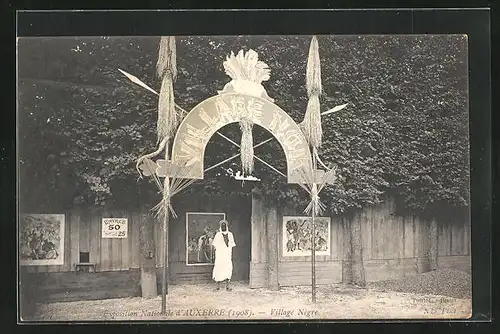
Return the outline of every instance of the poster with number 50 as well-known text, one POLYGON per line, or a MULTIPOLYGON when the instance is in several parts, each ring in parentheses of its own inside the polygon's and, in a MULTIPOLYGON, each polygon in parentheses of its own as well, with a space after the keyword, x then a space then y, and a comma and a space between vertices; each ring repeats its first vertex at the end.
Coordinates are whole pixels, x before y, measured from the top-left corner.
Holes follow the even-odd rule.
POLYGON ((102 238, 127 238, 128 222, 128 218, 102 218, 102 238))

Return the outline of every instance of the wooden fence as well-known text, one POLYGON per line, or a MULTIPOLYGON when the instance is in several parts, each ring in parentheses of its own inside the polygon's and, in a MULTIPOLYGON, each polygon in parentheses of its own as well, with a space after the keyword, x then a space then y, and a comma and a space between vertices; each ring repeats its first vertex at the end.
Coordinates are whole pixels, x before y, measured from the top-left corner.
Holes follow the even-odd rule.
MULTIPOLYGON (((349 271, 350 231, 347 225, 357 219, 361 226, 362 249, 363 261, 367 282, 398 278, 428 271, 430 267, 428 254, 430 247, 430 238, 429 223, 413 216, 396 216, 393 202, 389 201, 383 204, 366 209, 351 218, 336 216, 331 217, 331 229, 330 254, 316 257, 317 284, 326 284, 348 281, 349 271)), ((282 216, 302 216, 302 213, 286 208, 281 210, 277 216, 277 222, 272 222, 273 216, 267 213, 271 210, 258 201, 254 199, 252 235, 253 240, 250 287, 261 287, 268 286, 272 280, 269 271, 277 271, 277 283, 282 286, 311 284, 311 256, 284 257, 282 253, 282 216), (270 238, 267 234, 271 232, 264 226, 277 225, 277 245, 276 254, 278 266, 273 266, 272 247, 264 247, 270 238)), ((469 272, 471 268, 470 255, 470 224, 467 216, 461 221, 438 221, 438 264, 440 268, 454 268, 469 272)))

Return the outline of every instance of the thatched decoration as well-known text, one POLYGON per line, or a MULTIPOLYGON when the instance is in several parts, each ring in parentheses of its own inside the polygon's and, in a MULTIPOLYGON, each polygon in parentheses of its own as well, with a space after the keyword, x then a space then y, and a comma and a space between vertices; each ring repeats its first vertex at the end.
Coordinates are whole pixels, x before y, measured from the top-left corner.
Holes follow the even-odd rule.
POLYGON ((309 97, 313 95, 318 95, 318 96, 322 94, 321 71, 320 61, 319 50, 318 42, 316 36, 313 36, 310 45, 309 54, 307 63, 306 78, 306 86, 309 97))
POLYGON ((319 97, 322 93, 321 72, 319 50, 317 38, 313 36, 310 46, 306 72, 306 86, 309 100, 303 122, 300 125, 311 147, 317 148, 321 145, 322 137, 321 117, 319 97))
POLYGON ((176 60, 176 54, 175 37, 171 36, 167 37, 162 37, 160 42, 158 62, 157 63, 157 75, 163 79, 159 96, 158 109, 158 117, 157 128, 158 142, 162 141, 165 138, 169 138, 173 136, 179 121, 179 116, 178 118, 174 100, 173 83, 175 80, 177 75, 176 60))
POLYGON ((302 130, 308 142, 311 147, 317 148, 321 145, 322 141, 322 129, 319 98, 316 94, 310 97, 308 102, 304 119, 301 125, 302 130))
POLYGON ((247 118, 243 118, 240 122, 240 128, 242 132, 242 135, 240 147, 241 160, 243 173, 249 175, 253 172, 254 164, 254 157, 253 138, 252 131, 253 127, 253 123, 247 118))
POLYGON ((174 134, 179 121, 179 120, 175 106, 173 88, 173 83, 172 79, 169 74, 166 74, 163 79, 161 88, 160 93, 158 105, 158 118, 157 127, 158 143, 165 138, 171 138, 174 134))
POLYGON ((160 42, 159 51, 159 55, 156 68, 158 77, 162 78, 169 73, 174 82, 177 76, 176 55, 176 51, 175 36, 164 36, 166 37, 161 37, 160 42))

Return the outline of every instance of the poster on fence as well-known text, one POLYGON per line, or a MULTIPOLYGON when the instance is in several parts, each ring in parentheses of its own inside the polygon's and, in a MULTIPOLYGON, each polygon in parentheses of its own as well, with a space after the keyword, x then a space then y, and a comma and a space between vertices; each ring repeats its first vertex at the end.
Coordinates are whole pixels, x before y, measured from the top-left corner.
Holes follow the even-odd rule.
POLYGON ((210 213, 188 212, 186 216, 186 265, 212 265, 215 260, 215 254, 211 243, 216 233, 219 229, 219 222, 225 218, 225 213, 210 213))
POLYGON ((128 238, 128 218, 102 218, 102 238, 128 238))
POLYGON ((20 265, 63 265, 64 253, 64 242, 65 216, 62 214, 22 214, 20 218, 20 265))
MULTIPOLYGON (((283 236, 282 240, 283 250, 283 256, 311 256, 311 226, 311 217, 287 216, 283 216, 283 236)), ((330 217, 316 217, 315 220, 316 242, 316 255, 330 255, 330 217)))

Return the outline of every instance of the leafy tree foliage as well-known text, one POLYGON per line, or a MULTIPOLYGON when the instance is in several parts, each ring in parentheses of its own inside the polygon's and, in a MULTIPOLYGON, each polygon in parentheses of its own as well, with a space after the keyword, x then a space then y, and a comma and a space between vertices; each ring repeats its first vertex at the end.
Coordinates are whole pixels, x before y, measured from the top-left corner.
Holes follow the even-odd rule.
MULTIPOLYGON (((336 185, 327 187, 321 196, 331 212, 340 212, 377 203, 389 195, 396 197, 401 208, 418 212, 432 212, 445 207, 452 209, 468 207, 468 181, 467 44, 464 36, 319 36, 324 92, 321 101, 324 111, 339 104, 350 103, 346 109, 323 117, 324 141, 320 155, 324 162, 337 164, 342 175, 336 185)), ((70 206, 76 203, 154 203, 158 198, 154 184, 138 181, 134 165, 138 155, 154 150, 157 96, 129 82, 117 69, 122 69, 138 77, 158 91, 160 83, 154 72, 159 38, 62 38, 20 39, 19 44, 19 96, 21 204, 45 207, 70 206)), ((270 96, 297 122, 301 122, 306 107, 305 72, 310 36, 229 37, 177 37, 178 78, 174 85, 176 102, 187 111, 205 99, 216 94, 229 81, 221 63, 231 51, 254 49, 271 68, 271 79, 264 84, 270 96)), ((232 162, 208 172, 203 180, 192 185, 183 194, 237 200, 248 195, 254 184, 248 182, 243 184, 228 177, 224 168, 239 169, 239 161, 236 157, 232 162)), ((285 184, 287 180, 257 161, 256 176, 263 180, 255 185, 267 196, 303 207, 307 197, 301 188, 285 184)), ((210 166, 237 153, 237 149, 215 134, 208 145, 204 165, 210 166)), ((255 150, 257 155, 285 173, 286 163, 282 149, 275 140, 255 150)), ((237 123, 222 128, 223 133, 238 142, 240 133, 237 123)), ((254 130, 254 144, 269 138, 270 134, 256 126, 254 130)))

